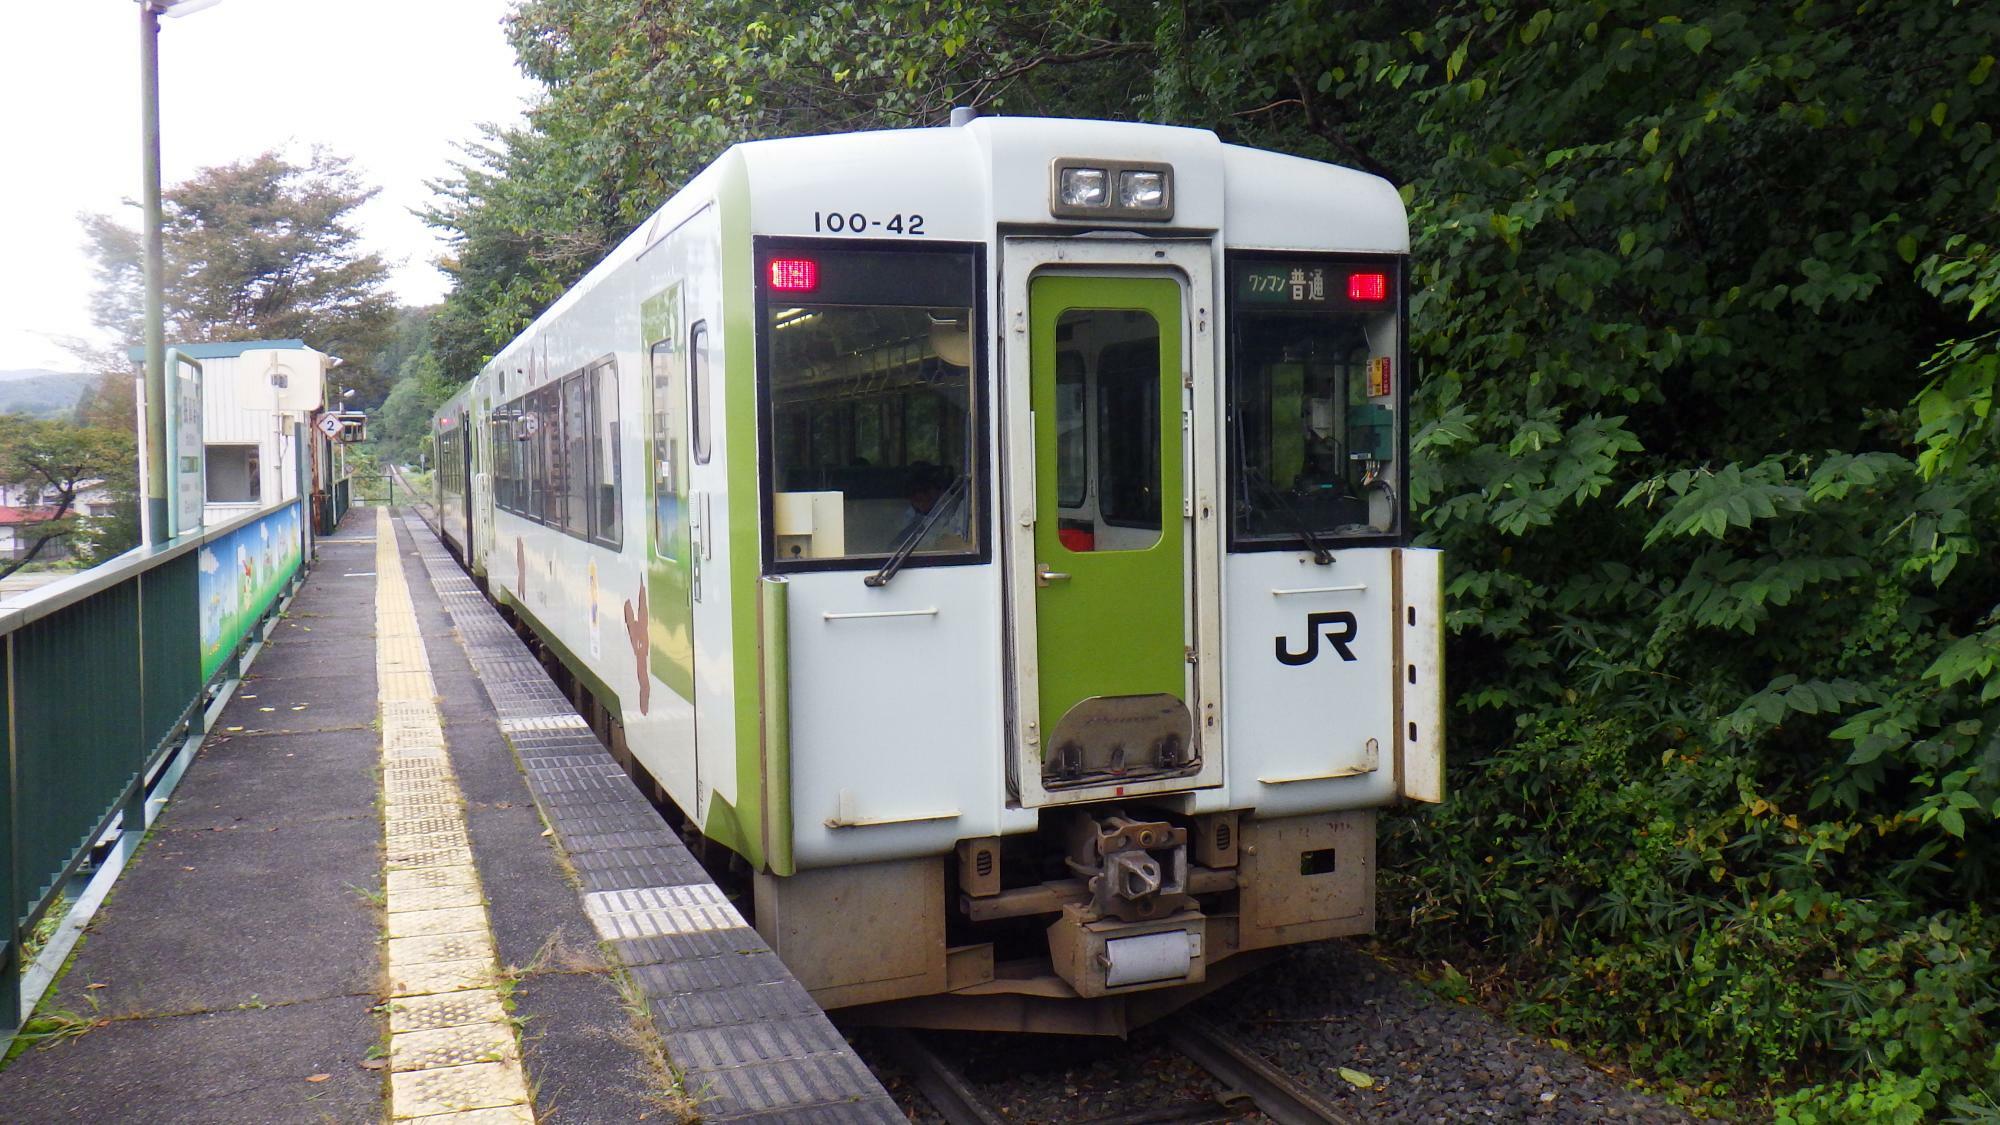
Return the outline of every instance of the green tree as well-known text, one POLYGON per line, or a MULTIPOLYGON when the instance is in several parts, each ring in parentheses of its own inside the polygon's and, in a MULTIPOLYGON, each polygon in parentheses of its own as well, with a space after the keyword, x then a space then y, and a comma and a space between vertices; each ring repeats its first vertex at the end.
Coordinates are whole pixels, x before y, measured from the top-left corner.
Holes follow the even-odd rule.
POLYGON ((790 6, 739 0, 529 0, 507 22, 522 68, 548 86, 547 96, 520 130, 490 131, 437 188, 440 200, 427 217, 456 243, 444 266, 455 284, 439 314, 436 341, 445 371, 461 382, 725 147, 737 141, 853 129, 941 124, 955 104, 1019 113, 1131 115, 1139 110, 1130 77, 1156 50, 1153 5, 1072 0, 1029 6, 990 2, 928 3, 923 0, 790 6))
POLYGON ((398 465, 416 462, 421 455, 428 454, 432 418, 437 408, 451 395, 456 385, 444 378, 436 356, 427 350, 405 359, 395 385, 371 421, 370 438, 376 459, 384 465, 398 465))
POLYGON ((1778 1082, 1840 1075, 1785 1102, 1802 1119, 1902 1117, 1994 1103, 1996 815, 2000 815, 1995 467, 1987 422, 1994 368, 1992 231, 2000 182, 1991 125, 2000 107, 1993 57, 2000 19, 1990 7, 1909 2, 1872 5, 1447 4, 1420 14, 1294 2, 1190 43, 1192 106, 1233 135, 1372 167, 1402 181, 1417 241, 1416 346, 1424 367, 1414 500, 1451 566, 1454 799, 1436 815, 1398 819, 1384 845, 1411 940, 1462 961, 1471 942, 1514 972, 1516 1012, 1567 1037, 1624 1043, 1635 1060, 1674 1075, 1722 1074, 1778 1082))
MULTIPOLYGON (((92 523, 76 510, 82 493, 97 486, 129 495, 136 461, 136 445, 133 433, 78 425, 72 422, 0 414, 0 482, 40 495, 36 507, 45 510, 45 518, 17 528, 16 534, 29 543, 26 552, 0 566, 1 578, 36 560, 50 546, 92 530, 92 523)), ((99 561, 131 545, 116 543, 116 528, 106 528, 82 539, 88 561, 99 561)))
MULTIPOLYGON (((387 376, 371 363, 390 340, 397 315, 386 288, 387 268, 378 255, 362 251, 353 212, 376 194, 362 184, 346 159, 316 151, 306 164, 296 164, 271 151, 237 163, 204 169, 163 193, 165 267, 164 316, 169 343, 298 338, 347 360, 342 377, 359 391, 360 404, 378 403, 388 390, 387 376)), ((97 266, 98 287, 92 314, 97 325, 129 347, 142 342, 143 260, 140 232, 106 215, 82 217, 97 266)))

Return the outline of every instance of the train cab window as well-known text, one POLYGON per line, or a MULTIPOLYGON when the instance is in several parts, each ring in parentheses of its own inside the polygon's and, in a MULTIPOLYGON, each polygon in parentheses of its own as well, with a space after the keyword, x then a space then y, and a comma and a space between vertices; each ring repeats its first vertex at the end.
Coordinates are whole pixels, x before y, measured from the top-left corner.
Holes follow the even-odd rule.
POLYGON ((590 538, 615 549, 622 543, 621 499, 622 487, 619 451, 618 373, 615 361, 606 359, 586 373, 590 437, 591 497, 593 505, 590 521, 590 538))
POLYGON ((983 463, 978 451, 984 405, 976 324, 977 257, 972 251, 928 247, 907 252, 814 247, 810 251, 764 248, 761 255, 761 403, 770 438, 766 445, 770 563, 774 569, 875 568, 900 553, 908 565, 977 560, 983 551, 983 463), (815 269, 809 289, 772 287, 771 261, 808 255, 815 269))
POLYGON ((1394 267, 1387 262, 1244 254, 1230 260, 1230 363, 1227 375, 1231 549, 1300 548, 1310 541, 1398 536, 1402 530, 1402 406, 1400 356, 1402 307, 1394 267))

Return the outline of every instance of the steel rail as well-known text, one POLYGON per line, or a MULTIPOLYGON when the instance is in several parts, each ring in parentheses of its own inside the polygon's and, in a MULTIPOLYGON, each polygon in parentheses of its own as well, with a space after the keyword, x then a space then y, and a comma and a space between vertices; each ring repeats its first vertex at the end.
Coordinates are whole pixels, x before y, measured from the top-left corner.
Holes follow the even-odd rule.
POLYGON ((1172 1045, 1228 1086, 1249 1095, 1260 1111, 1281 1125, 1346 1125, 1361 1120, 1331 1105, 1318 1094, 1238 1044, 1207 1023, 1192 1019, 1179 1020, 1167 1033, 1172 1045))
POLYGON ((986 1107, 964 1078, 907 1030, 898 1028, 887 1031, 881 1036, 889 1052, 909 1073, 924 1096, 951 1125, 1007 1125, 1003 1119, 986 1107))

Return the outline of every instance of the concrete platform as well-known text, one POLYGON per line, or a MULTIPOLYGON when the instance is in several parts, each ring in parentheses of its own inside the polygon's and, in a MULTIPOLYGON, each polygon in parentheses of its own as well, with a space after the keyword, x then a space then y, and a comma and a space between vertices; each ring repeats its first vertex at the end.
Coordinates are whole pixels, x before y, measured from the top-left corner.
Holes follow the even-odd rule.
MULTIPOLYGON (((375 689, 371 611, 307 618, 284 618, 184 775, 181 785, 90 925, 66 972, 37 1011, 65 1030, 22 1051, 0 1074, 0 1119, 13 1121, 273 1122, 382 1120, 385 1078, 370 1060, 380 1046, 381 822, 375 802, 379 737, 371 727, 375 689), (307 636, 364 654, 331 677, 325 655, 289 662, 283 651, 312 645, 307 636)), ((329 548, 324 548, 293 607, 329 585, 329 548)), ((355 511, 350 525, 374 515, 355 511)))
POLYGON ((423 591, 415 594, 419 616, 451 627, 424 630, 449 716, 447 733, 470 803, 478 792, 491 804, 511 803, 510 793, 528 793, 558 843, 575 881, 565 881, 568 911, 551 901, 546 889, 497 868, 530 851, 494 823, 492 843, 476 845, 477 863, 497 865, 490 887, 496 928, 504 947, 509 927, 545 932, 560 919, 583 919, 582 937, 608 953, 629 1001, 643 1005, 704 1122, 902 1122, 907 1119, 805 991, 736 910, 582 722, 573 708, 424 523, 413 515, 403 521, 407 542, 429 576, 440 618, 430 619, 423 591), (459 648, 487 707, 473 707, 443 684, 453 675, 452 647, 459 648), (519 914, 501 898, 517 893, 537 900, 519 914))
POLYGON ((521 643, 421 523, 356 508, 336 536, 320 540, 318 560, 196 755, 179 787, 38 1012, 45 1035, 0 1071, 0 1121, 252 1122, 413 1120, 436 1125, 497 1121, 893 1122, 905 1119, 865 1066, 593 737, 521 643), (449 825, 411 804, 411 786, 431 786, 456 818, 449 825), (408 960, 413 949, 443 975, 408 960))

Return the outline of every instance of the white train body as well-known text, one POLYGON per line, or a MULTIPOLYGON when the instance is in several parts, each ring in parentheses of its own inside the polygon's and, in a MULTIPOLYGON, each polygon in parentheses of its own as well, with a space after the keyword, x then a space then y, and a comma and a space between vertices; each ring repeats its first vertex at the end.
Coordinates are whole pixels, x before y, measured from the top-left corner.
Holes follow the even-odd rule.
POLYGON ((1373 927, 1373 810, 1402 799, 1439 800, 1442 784, 1439 560, 1408 544, 1404 206, 1389 183, 1348 169, 1222 144, 1207 131, 1085 121, 991 118, 957 127, 739 144, 689 184, 492 361, 438 416, 441 522, 467 563, 601 705, 608 734, 706 837, 739 854, 755 874, 756 924, 823 1003, 909 1022, 1113 1031, 1224 973, 1239 954, 1373 927))

